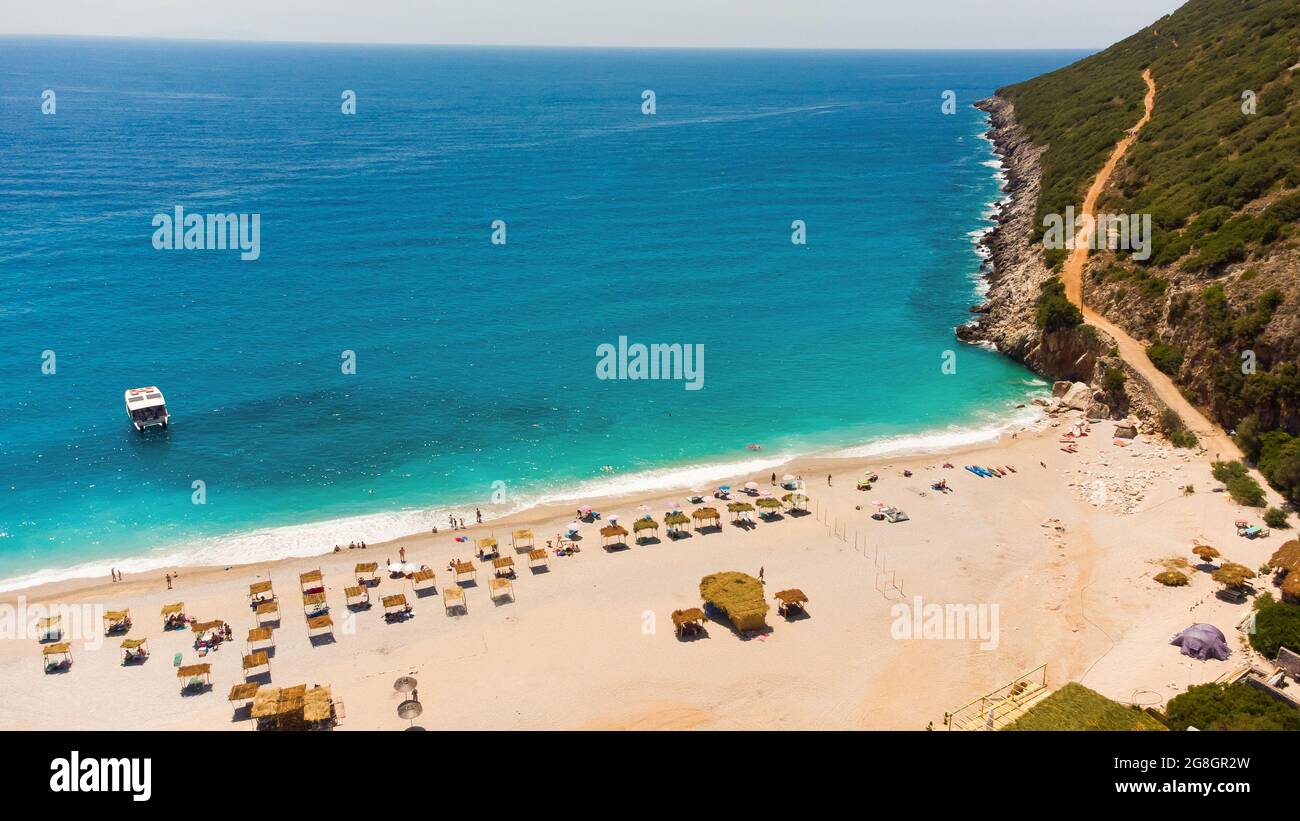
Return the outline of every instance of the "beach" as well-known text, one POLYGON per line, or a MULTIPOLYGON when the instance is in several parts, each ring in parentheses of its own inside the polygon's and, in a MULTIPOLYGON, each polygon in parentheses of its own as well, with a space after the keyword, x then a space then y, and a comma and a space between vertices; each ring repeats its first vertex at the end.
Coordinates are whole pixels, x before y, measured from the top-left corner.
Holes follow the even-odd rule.
MULTIPOLYGON (((1231 560, 1256 568, 1281 539, 1239 539, 1232 522, 1253 516, 1211 489, 1210 455, 1175 449, 1145 434, 1120 447, 1111 422, 1092 422, 1076 453, 1063 453, 1060 439, 1082 416, 1075 410, 1046 417, 1035 428, 1006 433, 995 443, 911 456, 803 459, 773 470, 802 476, 810 501, 807 515, 786 514, 745 529, 732 524, 721 501, 722 527, 680 538, 602 550, 599 521, 581 524, 578 554, 549 557, 549 571, 530 571, 526 552, 517 556, 513 600, 492 601, 487 588, 492 566, 475 558, 477 583, 464 585, 467 612, 448 616, 442 600, 450 559, 471 560, 473 539, 491 535, 510 556, 512 531, 528 528, 542 547, 572 521, 577 504, 536 508, 461 531, 428 532, 358 550, 253 565, 175 568, 174 589, 167 590, 162 569, 111 582, 74 580, 2 594, 0 606, 78 605, 131 611, 129 638, 148 638, 152 656, 142 664, 122 666, 121 637, 72 637, 73 666, 65 672, 46 675, 33 636, 0 642, 0 727, 7 729, 250 729, 226 699, 232 685, 243 681, 241 658, 254 617, 247 598, 249 584, 270 579, 282 605, 268 685, 327 684, 342 707, 339 729, 405 729, 392 683, 401 675, 417 677, 424 713, 414 724, 431 729, 855 729, 943 729, 943 715, 1046 663, 1049 688, 1076 680, 1116 700, 1158 706, 1189 685, 1213 680, 1247 661, 1237 624, 1249 610, 1216 599, 1208 573, 1190 569, 1191 585, 1166 589, 1150 578, 1170 561, 1191 559, 1197 541, 1216 546, 1231 560), (701 577, 730 569, 756 576, 762 569, 769 603, 775 591, 797 587, 808 595, 807 618, 788 621, 770 609, 765 633, 740 637, 719 621, 706 622, 707 638, 678 640, 670 617, 673 610, 698 607, 701 577), (896 605, 996 605, 995 636, 898 638, 896 605), (191 618, 229 622, 234 638, 199 659, 189 630, 163 632, 160 607, 179 600, 191 618), (334 641, 316 646, 308 639, 297 577, 319 567, 334 624, 334 641), (1189 660, 1167 641, 1193 621, 1215 624, 1235 650, 1229 662, 1189 660), (379 562, 382 582, 369 592, 374 608, 350 615, 343 596, 359 562, 379 562), (417 597, 409 581, 382 572, 404 546, 407 560, 435 570, 437 594, 417 597), (183 696, 172 661, 178 653, 182 664, 211 663, 211 690, 183 696), (380 598, 402 592, 414 607, 413 619, 386 624, 380 598), (891 523, 870 519, 875 500, 906 510, 910 521, 891 523), (963 466, 1015 466, 1000 478, 981 478, 963 466), (866 470, 880 477, 869 492, 855 489, 866 470), (931 489, 945 479, 950 492, 931 489)), ((605 499, 594 505, 629 526, 645 504, 657 520, 690 489, 605 499)), ((718 482, 738 488, 749 480, 772 492, 770 472, 718 482)))

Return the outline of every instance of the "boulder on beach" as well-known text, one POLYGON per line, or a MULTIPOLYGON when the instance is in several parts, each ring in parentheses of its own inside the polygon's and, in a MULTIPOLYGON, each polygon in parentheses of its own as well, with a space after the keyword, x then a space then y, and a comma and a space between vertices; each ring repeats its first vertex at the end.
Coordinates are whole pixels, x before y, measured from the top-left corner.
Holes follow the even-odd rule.
POLYGON ((1110 415, 1110 407, 1103 402, 1093 401, 1089 405, 1085 413, 1088 418, 1093 419, 1107 419, 1110 415))
POLYGON ((1122 424, 1115 427, 1114 438, 1133 439, 1139 434, 1136 425, 1122 424))
POLYGON ((1071 384, 1061 397, 1061 405, 1074 410, 1085 411, 1092 402, 1092 390, 1086 383, 1076 382, 1071 384))
POLYGON ((1061 398, 1070 390, 1072 383, 1068 381, 1058 381, 1053 384, 1052 391, 1052 396, 1055 398, 1061 398))

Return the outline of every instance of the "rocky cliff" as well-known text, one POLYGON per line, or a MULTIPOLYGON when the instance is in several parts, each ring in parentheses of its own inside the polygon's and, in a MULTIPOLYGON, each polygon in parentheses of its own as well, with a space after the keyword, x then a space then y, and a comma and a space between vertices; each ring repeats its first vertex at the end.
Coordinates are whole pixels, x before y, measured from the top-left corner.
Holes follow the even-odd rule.
POLYGON ((959 338, 968 343, 989 345, 1050 380, 1086 383, 1092 392, 1088 415, 1120 419, 1131 412, 1147 420, 1154 419, 1162 409, 1136 373, 1111 354, 1113 340, 1093 327, 1085 325, 1046 334, 1035 325, 1037 302, 1052 273, 1045 265, 1041 245, 1035 240, 1034 223, 1042 180, 1041 159, 1045 147, 1032 144, 1016 121, 1013 103, 997 97, 979 102, 976 106, 989 114, 993 146, 1003 160, 1007 179, 1005 204, 996 216, 997 227, 981 240, 989 253, 988 279, 989 287, 985 304, 975 308, 973 321, 956 329, 959 338), (1123 387, 1116 388, 1119 377, 1106 378, 1108 372, 1124 372, 1123 387))

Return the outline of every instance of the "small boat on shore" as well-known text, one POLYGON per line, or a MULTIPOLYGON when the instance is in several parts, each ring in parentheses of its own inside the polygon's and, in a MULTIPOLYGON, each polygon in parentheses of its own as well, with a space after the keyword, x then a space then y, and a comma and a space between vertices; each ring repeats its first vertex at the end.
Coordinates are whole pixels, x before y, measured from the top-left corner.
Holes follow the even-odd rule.
POLYGON ((157 386, 141 387, 124 391, 124 401, 128 416, 137 431, 142 432, 149 427, 160 426, 164 429, 168 429, 169 415, 163 396, 157 386))

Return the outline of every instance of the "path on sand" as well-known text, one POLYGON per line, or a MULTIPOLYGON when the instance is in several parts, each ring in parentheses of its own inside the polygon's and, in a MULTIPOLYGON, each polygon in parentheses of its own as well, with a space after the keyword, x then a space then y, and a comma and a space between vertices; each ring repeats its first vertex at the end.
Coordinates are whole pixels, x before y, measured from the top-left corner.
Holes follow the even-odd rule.
POLYGON ((1085 222, 1076 237, 1074 247, 1064 266, 1062 277, 1067 297, 1080 308, 1086 321, 1114 338, 1122 359, 1140 374, 1163 403, 1178 413, 1189 430, 1196 434, 1202 445, 1215 458, 1242 459, 1241 451, 1226 433, 1207 419, 1182 393, 1169 376, 1156 368, 1146 355, 1145 347, 1122 329, 1085 305, 1082 294, 1082 278, 1095 225, 1094 216, 1098 199, 1118 164, 1150 119, 1154 108, 1156 88, 1150 69, 1145 69, 1142 76, 1147 85, 1143 115, 1136 125, 1119 141, 1087 192, 1082 206, 1085 222))

